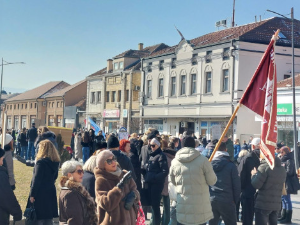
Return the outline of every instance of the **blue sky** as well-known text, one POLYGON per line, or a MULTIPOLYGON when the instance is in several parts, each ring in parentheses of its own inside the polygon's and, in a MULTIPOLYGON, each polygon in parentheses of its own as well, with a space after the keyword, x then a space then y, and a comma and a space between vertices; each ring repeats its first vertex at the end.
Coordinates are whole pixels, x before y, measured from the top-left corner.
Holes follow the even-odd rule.
MULTIPOLYGON (((3 86, 10 91, 31 89, 49 81, 62 80, 72 84, 101 69, 106 66, 106 60, 128 49, 137 49, 137 45, 140 41, 146 46, 162 43, 174 45, 179 42, 180 38, 174 27, 174 23, 187 39, 191 39, 207 33, 216 31, 215 22, 224 19, 231 21, 233 0, 154 0, 148 1, 134 0, 20 0, 0 0, 0 57, 9 62, 25 61, 27 65, 14 65, 4 66, 4 73, 3 86)), ((294 7, 295 19, 300 19, 300 5, 299 0, 282 1, 278 0, 236 0, 236 10, 235 19, 237 26, 253 22, 256 14, 264 19, 275 16, 265 10, 270 9, 289 16, 290 8, 294 7)))

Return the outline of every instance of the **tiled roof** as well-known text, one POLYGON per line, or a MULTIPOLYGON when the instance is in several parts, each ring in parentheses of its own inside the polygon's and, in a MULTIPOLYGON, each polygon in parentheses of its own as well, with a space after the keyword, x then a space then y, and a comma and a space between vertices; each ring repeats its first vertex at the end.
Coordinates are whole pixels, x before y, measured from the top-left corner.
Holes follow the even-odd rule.
POLYGON ((92 77, 100 75, 103 75, 107 73, 106 69, 107 71, 107 67, 106 67, 102 69, 88 76, 88 77, 92 77))
POLYGON ((52 81, 30 90, 18 95, 7 100, 6 102, 17 101, 28 100, 33 99, 37 99, 44 95, 53 90, 55 90, 55 87, 59 86, 64 87, 69 86, 69 84, 63 81, 52 81))
MULTIPOLYGON (((291 87, 292 85, 292 77, 291 77, 289 78, 288 78, 278 82, 277 84, 277 88, 282 88, 291 87)), ((296 75, 295 76, 295 86, 298 87, 300 86, 300 74, 296 75)))
POLYGON ((86 82, 85 78, 84 80, 82 80, 72 85, 66 87, 62 89, 50 94, 44 97, 57 97, 64 96, 66 92, 67 92, 71 90, 81 84, 85 82, 86 82))
POLYGON ((83 99, 81 100, 77 103, 73 106, 75 106, 79 108, 81 110, 86 110, 86 99, 83 99))
MULTIPOLYGON (((194 48, 197 48, 217 43, 220 43, 234 39, 247 42, 266 44, 270 42, 272 36, 278 28, 280 29, 282 34, 286 37, 286 39, 282 38, 276 41, 276 45, 283 46, 291 46, 291 20, 279 17, 274 17, 265 20, 248 24, 225 29, 207 34, 204 35, 191 40, 190 41, 194 48)), ((294 20, 294 41, 295 47, 300 47, 300 20, 294 20)), ((176 45, 171 47, 152 53, 149 58, 162 55, 171 54, 175 52, 176 45)))
POLYGON ((125 68, 124 69, 125 71, 134 70, 139 70, 141 65, 140 61, 142 60, 139 59, 133 63, 129 65, 125 68))

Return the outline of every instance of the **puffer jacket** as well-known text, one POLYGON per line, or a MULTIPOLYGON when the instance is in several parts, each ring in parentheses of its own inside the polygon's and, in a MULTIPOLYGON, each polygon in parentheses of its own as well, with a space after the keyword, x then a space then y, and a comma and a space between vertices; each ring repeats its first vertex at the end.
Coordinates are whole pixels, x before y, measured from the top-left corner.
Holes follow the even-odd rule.
POLYGON ((252 186, 256 189, 258 189, 257 196, 255 204, 255 208, 265 210, 269 210, 276 211, 280 210, 281 206, 281 199, 283 184, 286 178, 286 173, 285 168, 281 166, 281 162, 279 158, 275 157, 275 166, 272 170, 265 159, 262 160, 260 165, 258 168, 258 172, 252 177, 251 182, 252 186))
POLYGON ((284 166, 285 169, 287 174, 286 181, 286 188, 287 194, 297 194, 298 191, 300 187, 299 180, 295 169, 295 165, 293 152, 291 152, 286 155, 282 156, 281 161, 281 165, 284 166))
POLYGON ((213 218, 213 215, 210 202, 209 185, 213 185, 216 183, 217 179, 211 164, 206 157, 201 155, 199 151, 195 150, 194 148, 184 147, 177 152, 176 155, 171 164, 169 176, 171 181, 175 187, 177 194, 177 218, 178 222, 188 225, 202 224, 213 218))

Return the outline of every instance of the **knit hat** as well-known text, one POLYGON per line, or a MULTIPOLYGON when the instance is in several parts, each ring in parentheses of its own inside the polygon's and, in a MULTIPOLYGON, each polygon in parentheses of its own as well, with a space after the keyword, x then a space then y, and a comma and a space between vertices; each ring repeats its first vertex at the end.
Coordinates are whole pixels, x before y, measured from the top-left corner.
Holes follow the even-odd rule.
POLYGON ((98 168, 103 169, 105 168, 105 161, 109 158, 114 156, 114 154, 109 150, 104 150, 100 152, 97 156, 96 160, 96 164, 98 168))
POLYGON ((184 148, 185 147, 190 147, 195 148, 195 140, 194 138, 190 136, 185 136, 187 137, 183 138, 182 143, 184 148))
POLYGON ((110 135, 107 141, 107 145, 108 149, 113 148, 119 147, 119 141, 117 137, 113 135, 110 135))
POLYGON ((127 143, 130 143, 130 141, 125 139, 121 139, 123 140, 120 140, 119 145, 120 143, 120 147, 119 147, 122 152, 125 152, 125 148, 127 143))
POLYGON ((4 156, 5 155, 5 151, 1 148, 0 149, 0 158, 4 156))
POLYGON ((156 137, 156 135, 155 134, 151 132, 151 134, 150 132, 147 136, 147 139, 150 140, 156 137))

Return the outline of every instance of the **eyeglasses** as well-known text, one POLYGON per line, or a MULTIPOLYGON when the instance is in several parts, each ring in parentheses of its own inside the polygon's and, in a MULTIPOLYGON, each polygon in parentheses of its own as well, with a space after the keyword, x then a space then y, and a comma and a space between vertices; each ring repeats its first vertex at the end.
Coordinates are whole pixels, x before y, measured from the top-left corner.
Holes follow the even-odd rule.
POLYGON ((154 145, 150 145, 150 147, 153 147, 154 149, 155 145, 154 143, 154 145))
POLYGON ((84 174, 84 170, 77 170, 73 172, 74 174, 75 172, 80 175, 83 174, 84 174))
POLYGON ((111 165, 113 161, 116 162, 118 160, 114 157, 111 159, 107 159, 106 161, 108 165, 111 165))

